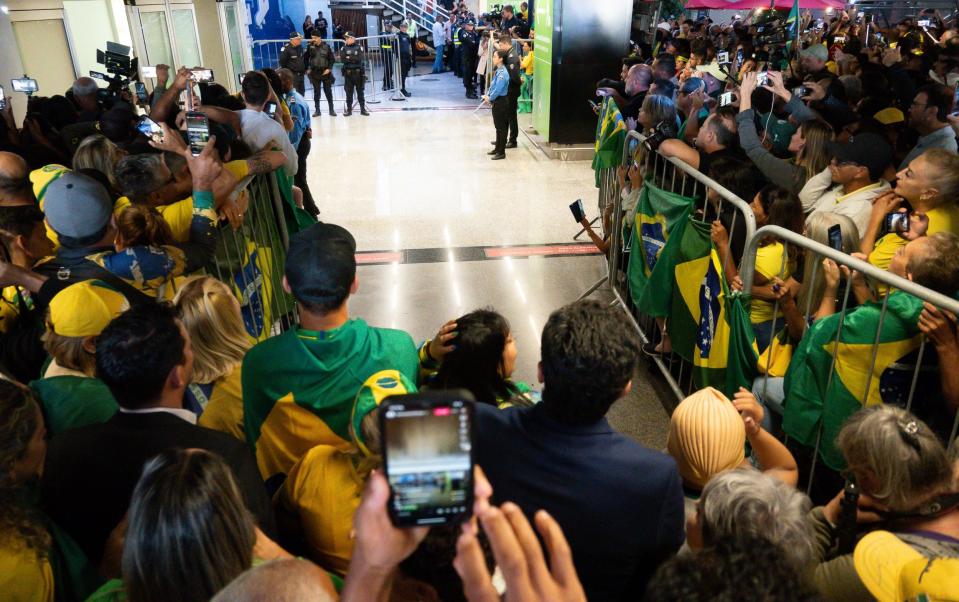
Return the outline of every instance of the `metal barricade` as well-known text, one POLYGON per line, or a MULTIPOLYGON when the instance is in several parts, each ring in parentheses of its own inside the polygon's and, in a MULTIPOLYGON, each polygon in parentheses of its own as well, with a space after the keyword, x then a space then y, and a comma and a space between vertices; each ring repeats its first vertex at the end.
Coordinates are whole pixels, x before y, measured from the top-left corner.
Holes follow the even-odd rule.
POLYGON ((219 227, 214 255, 205 272, 230 286, 239 301, 246 331, 252 340, 262 340, 295 326, 299 323, 295 302, 283 289, 282 282, 289 239, 283 208, 284 201, 277 185, 277 174, 272 173, 249 178, 245 187, 239 187, 233 195, 247 195, 249 203, 242 226, 235 230, 228 224, 219 227))
MULTIPOLYGON (((599 204, 601 215, 608 204, 612 203, 609 237, 607 275, 582 295, 583 299, 608 284, 614 298, 613 303, 622 307, 644 344, 655 341, 655 328, 668 333, 668 318, 664 320, 640 313, 627 299, 626 276, 620 269, 628 241, 622 240, 622 220, 634 217, 623 215, 622 198, 614 168, 603 171, 600 175, 599 204)), ((661 189, 686 196, 696 197, 702 192, 704 212, 706 201, 706 188, 714 190, 721 198, 720 211, 723 203, 729 203, 743 215, 746 230, 745 237, 747 245, 756 232, 755 217, 747 202, 679 159, 663 156, 657 151, 647 151, 643 145, 646 136, 631 130, 627 136, 624 147, 624 157, 628 156, 630 147, 637 144, 640 150, 644 178, 652 178, 661 189)), ((693 391, 693 365, 674 352, 653 357, 653 361, 662 373, 677 399, 681 400, 693 391)), ((729 257, 723 257, 722 261, 724 269, 729 257)), ((735 232, 734 228, 729 234, 731 239, 735 232)))
MULTIPOLYGON (((485 83, 485 89, 488 90, 495 72, 492 62, 493 53, 495 50, 495 39, 501 32, 498 30, 490 30, 483 35, 488 39, 488 49, 486 54, 485 83)), ((522 44, 528 42, 535 43, 535 39, 526 39, 512 38, 512 44, 514 49, 521 58, 522 56, 522 44)))
MULTIPOLYGON (((397 101, 406 100, 400 91, 401 85, 401 67, 398 36, 394 34, 356 38, 357 42, 362 48, 366 56, 366 67, 364 85, 364 91, 367 102, 373 104, 381 102, 384 97, 397 101)), ((252 53, 254 69, 279 68, 280 53, 289 40, 258 40, 253 43, 252 53)), ((332 87, 334 101, 345 101, 344 77, 342 71, 342 63, 337 62, 333 67, 334 83, 332 87)), ((324 39, 338 59, 339 52, 346 43, 342 39, 324 39)), ((314 95, 321 92, 313 88, 311 80, 306 76, 306 86, 314 95)))
MULTIPOLYGON (((939 309, 959 315, 959 301, 929 289, 799 234, 778 226, 765 226, 757 231, 754 237, 747 243, 741 267, 744 290, 750 291, 754 280, 756 253, 763 238, 773 237, 783 244, 783 257, 787 257, 789 244, 807 253, 806 262, 813 261, 811 279, 815 283, 823 258, 828 258, 840 266, 845 266, 863 275, 874 285, 885 291, 901 291, 929 303, 939 309)), ((880 378, 876 375, 877 362, 891 293, 883 294, 876 332, 867 356, 871 358, 860 400, 861 406, 866 406, 871 394, 880 392, 880 378)), ((840 346, 845 319, 848 313, 856 309, 849 309, 851 285, 847 284, 843 293, 841 306, 835 312, 839 317, 834 341, 827 345, 831 359, 825 391, 830 392, 834 372, 842 354, 851 352, 849 343, 840 346)), ((906 394, 905 410, 912 408, 928 343, 925 335, 921 335, 915 361, 906 394)), ((818 426, 813 454, 807 486, 807 493, 812 490, 823 437, 824 421, 821 417, 818 426)), ((809 298, 805 301, 804 325, 808 325, 813 309, 809 300, 813 297, 813 287, 809 286, 809 298)), ((956 413, 946 444, 950 445, 956 438, 959 427, 959 413, 956 413)), ((829 398, 823 399, 822 416, 826 415, 829 398)), ((774 322, 779 312, 779 303, 775 302, 773 312, 774 322)), ((767 373, 763 378, 763 389, 767 388, 770 377, 767 373)), ((889 383, 885 383, 886 394, 892 393, 889 383)), ((939 378, 937 368, 929 377, 939 378)), ((909 365, 898 364, 900 357, 895 365, 909 369, 909 365)), ((850 390, 851 395, 861 393, 850 390)), ((895 391, 896 395, 904 391, 895 391)))

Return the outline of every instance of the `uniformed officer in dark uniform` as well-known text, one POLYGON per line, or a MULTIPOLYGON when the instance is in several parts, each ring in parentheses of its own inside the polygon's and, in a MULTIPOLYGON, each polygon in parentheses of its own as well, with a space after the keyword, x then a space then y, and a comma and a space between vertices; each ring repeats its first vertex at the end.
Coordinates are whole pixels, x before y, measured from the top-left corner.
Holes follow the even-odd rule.
POLYGON ((462 69, 464 86, 466 91, 466 98, 471 99, 478 99, 475 89, 476 85, 476 73, 478 58, 479 35, 475 30, 475 24, 472 20, 468 20, 464 24, 459 33, 462 57, 462 69))
POLYGON ((313 97, 315 110, 313 116, 320 116, 320 108, 321 92, 325 92, 328 103, 330 116, 337 116, 334 109, 332 87, 335 80, 332 69, 336 60, 333 51, 329 45, 316 32, 308 51, 309 69, 308 74, 313 86, 313 97))
POLYGON ((366 56, 364 52, 360 46, 356 44, 356 38, 352 32, 348 31, 344 33, 345 44, 339 52, 339 59, 343 64, 342 70, 344 77, 344 84, 347 106, 344 115, 349 117, 352 113, 354 89, 356 92, 361 110, 361 115, 365 116, 369 115, 365 107, 365 99, 364 88, 366 56))
POLYGON ((409 72, 414 63, 414 42, 408 34, 408 23, 404 20, 400 25, 400 29, 397 35, 397 45, 400 56, 401 78, 401 93, 408 98, 411 94, 406 90, 405 85, 409 72))
POLYGON ((305 94, 305 88, 304 77, 307 70, 307 47, 302 44, 302 38, 298 31, 294 31, 290 33, 290 42, 282 50, 279 57, 279 63, 280 67, 288 69, 294 74, 294 87, 301 95, 305 94))
POLYGON ((509 51, 509 54, 505 64, 510 78, 510 82, 508 90, 509 114, 509 136, 506 148, 516 148, 518 137, 518 99, 520 95, 521 83, 521 74, 520 60, 513 45, 510 34, 501 34, 498 40, 497 46, 499 50, 509 51))

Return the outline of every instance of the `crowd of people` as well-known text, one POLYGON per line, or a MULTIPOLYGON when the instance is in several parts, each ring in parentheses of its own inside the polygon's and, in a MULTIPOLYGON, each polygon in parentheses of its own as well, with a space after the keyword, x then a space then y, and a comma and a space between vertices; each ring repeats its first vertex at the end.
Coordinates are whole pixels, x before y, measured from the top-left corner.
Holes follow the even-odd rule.
MULTIPOLYGON (((33 99, 22 129, 5 110, 0 141, 0 586, 4 600, 498 600, 708 600, 955 600, 959 583, 959 454, 949 435, 959 404, 959 343, 955 317, 903 292, 872 286, 859 274, 790 251, 772 237, 759 245, 750 317, 760 349, 784 331, 801 350, 826 346, 838 305, 849 328, 873 333, 891 325, 929 337, 932 377, 908 410, 895 392, 900 382, 884 382, 881 401, 840 416, 822 438, 839 460, 817 468, 819 486, 810 497, 800 491, 801 475, 817 460, 782 436, 790 411, 815 389, 817 376, 795 358, 795 374, 727 395, 709 386, 690 394, 671 413, 666 450, 650 450, 612 427, 605 415, 630 392, 642 355, 669 351, 669 323, 658 340, 644 346, 620 308, 596 301, 578 300, 553 311, 542 331, 537 388, 514 379, 517 349, 508 319, 490 307, 452 318, 419 345, 404 331, 375 327, 350 312, 349 300, 359 289, 355 239, 341 226, 316 221, 291 228, 281 287, 296 302, 297 323, 274 336, 253 337, 241 308, 244 292, 199 271, 210 265, 218 236, 248 219, 243 184, 250 176, 274 173, 309 210, 302 139, 309 139, 309 112, 291 68, 246 73, 238 97, 214 85, 197 86, 189 69, 157 71, 163 82, 145 109, 160 133, 144 134, 130 98, 116 98, 108 108, 82 77, 66 95, 33 99), (378 412, 390 394, 465 389, 475 400, 471 513, 463 524, 398 529, 391 520, 378 412), (188 143, 181 93, 210 120, 212 135, 202 150, 188 143)), ((939 23, 934 44, 906 24, 884 34, 898 46, 877 56, 865 39, 855 54, 856 14, 848 13, 817 29, 809 16, 800 60, 758 81, 759 63, 772 61, 751 23, 666 25, 651 66, 635 55, 624 60, 623 80, 600 83, 642 133, 667 132, 658 152, 684 161, 750 203, 758 225, 777 225, 825 243, 838 223, 842 250, 950 298, 959 293, 959 170, 951 97, 940 83, 959 78, 955 25, 939 23), (736 76, 711 57, 743 47, 745 64, 736 76), (883 231, 888 214, 900 214, 909 226, 883 231), (728 88, 738 100, 723 107, 713 97, 728 88), (831 49, 838 35, 846 37, 841 56, 831 49), (882 78, 898 92, 880 94, 882 78)), ((736 219, 710 190, 704 215, 730 284, 742 286, 736 219)), ((497 38, 497 73, 489 92, 497 122, 496 158, 508 146, 511 36, 497 38)), ((635 205, 645 176, 634 166, 620 175, 624 194, 635 205)))

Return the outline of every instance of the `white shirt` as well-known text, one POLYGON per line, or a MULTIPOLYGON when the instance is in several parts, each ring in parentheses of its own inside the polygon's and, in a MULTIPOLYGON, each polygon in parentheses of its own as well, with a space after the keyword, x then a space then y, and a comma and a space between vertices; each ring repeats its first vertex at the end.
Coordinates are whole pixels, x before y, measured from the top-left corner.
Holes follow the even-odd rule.
POLYGON ((807 221, 814 213, 831 212, 849 217, 857 226, 860 238, 864 235, 868 226, 871 213, 873 200, 890 189, 890 185, 882 179, 877 182, 846 195, 841 185, 833 186, 829 167, 808 180, 799 195, 803 208, 808 214, 807 221))
POLYGON ((433 40, 434 46, 439 45, 445 44, 446 38, 446 30, 443 24, 435 21, 432 27, 433 40))
POLYGON ((296 150, 292 145, 284 128, 275 120, 269 117, 266 113, 249 109, 245 109, 238 112, 240 119, 243 141, 249 146, 253 152, 258 152, 266 148, 278 148, 283 152, 286 158, 284 169, 288 176, 296 175, 298 168, 298 159, 296 150))
POLYGON ((145 414, 163 412, 172 414, 192 424, 197 424, 197 415, 190 411, 182 408, 174 408, 156 407, 133 410, 120 407, 118 412, 128 414, 145 414))

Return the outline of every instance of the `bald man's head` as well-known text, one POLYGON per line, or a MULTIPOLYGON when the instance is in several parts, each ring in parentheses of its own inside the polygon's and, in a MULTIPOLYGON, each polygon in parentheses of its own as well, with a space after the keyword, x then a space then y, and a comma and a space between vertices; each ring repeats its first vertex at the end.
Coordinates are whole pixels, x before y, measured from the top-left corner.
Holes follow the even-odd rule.
POLYGON ((34 196, 29 178, 29 170, 26 161, 15 153, 0 151, 0 206, 10 206, 35 204, 36 200, 34 196))
POLYGON ((336 599, 331 580, 325 572, 312 562, 300 559, 280 559, 261 564, 244 572, 213 598, 212 602, 332 602, 336 599))

